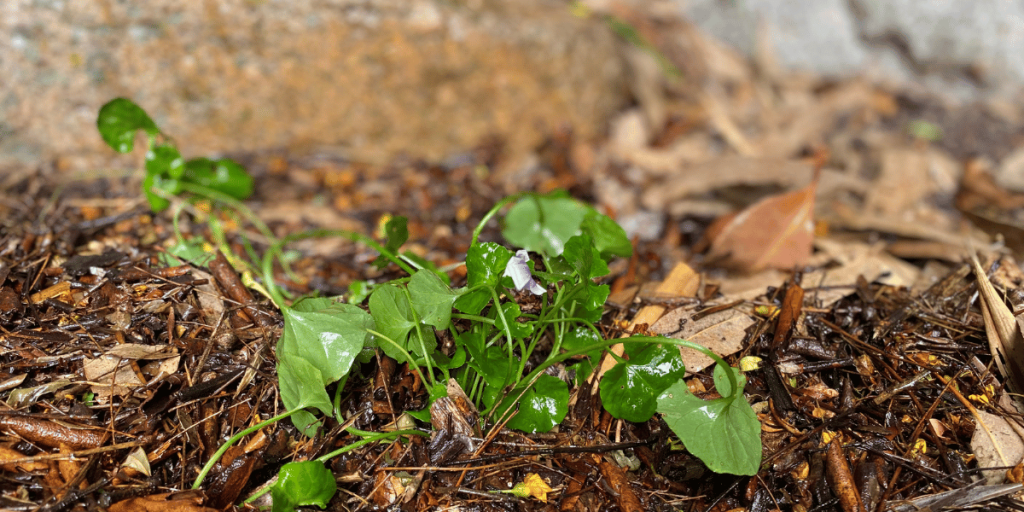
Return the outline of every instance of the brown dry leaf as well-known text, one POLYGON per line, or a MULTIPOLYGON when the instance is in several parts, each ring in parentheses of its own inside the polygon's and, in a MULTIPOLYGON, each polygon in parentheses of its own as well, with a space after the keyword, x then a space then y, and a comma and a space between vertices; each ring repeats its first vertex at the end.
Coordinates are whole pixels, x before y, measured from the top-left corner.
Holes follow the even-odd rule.
MULTIPOLYGON (((654 333, 677 339, 685 339, 703 346, 722 357, 728 356, 741 350, 746 336, 746 330, 754 324, 754 319, 746 313, 736 308, 731 308, 693 320, 694 311, 679 307, 667 314, 650 327, 654 333)), ((680 348, 681 355, 688 373, 697 372, 713 364, 713 360, 701 353, 691 349, 680 348)))
POLYGON ((174 493, 156 494, 124 500, 113 504, 108 508, 109 512, 216 512, 218 509, 202 506, 203 498, 199 491, 183 491, 174 493))
POLYGON ((1024 341, 1018 321, 994 288, 978 260, 976 255, 972 254, 972 263, 976 276, 981 299, 982 309, 990 351, 1000 372, 1007 378, 1011 389, 1019 393, 1024 390, 1024 341))
POLYGON ((0 445, 0 470, 11 472, 23 471, 27 472, 42 471, 48 468, 47 464, 42 461, 24 461, 28 456, 5 445, 0 445), (22 462, 14 463, 5 463, 5 461, 12 461, 19 460, 22 462))
POLYGON ((720 264, 749 272, 770 268, 786 269, 805 264, 811 255, 814 238, 813 211, 817 180, 813 180, 808 186, 798 190, 765 198, 750 206, 733 217, 712 242, 708 256, 709 260, 717 260, 720 264))
POLYGON ((641 200, 647 209, 658 210, 664 209, 673 202, 683 198, 698 196, 722 188, 743 185, 778 185, 784 187, 793 187, 806 185, 813 169, 806 163, 798 160, 784 159, 749 158, 737 156, 724 156, 701 163, 673 170, 672 178, 659 186, 648 189, 641 200))
POLYGON ((930 164, 928 156, 924 151, 900 148, 884 150, 881 159, 881 168, 880 173, 873 186, 869 189, 866 201, 867 210, 889 216, 896 215, 921 205, 934 190, 930 174, 930 164))
POLYGON ((975 160, 968 163, 965 167, 959 190, 955 197, 955 206, 976 226, 987 233, 1003 238, 1007 246, 1018 253, 1024 253, 1024 227, 1018 219, 1018 211, 1024 207, 1024 194, 1016 194, 1008 192, 999 186, 981 163, 975 160))
MULTIPOLYGON (((971 442, 971 447, 977 459, 979 468, 999 466, 1003 467, 1017 465, 1024 457, 1024 442, 1019 435, 1004 418, 980 410, 975 413, 975 423, 976 427, 971 442)), ((1006 474, 1004 470, 983 471, 983 475, 989 485, 999 484, 1003 482, 1006 474)))
POLYGON ((164 374, 169 375, 176 371, 181 358, 176 353, 176 349, 167 345, 157 345, 124 344, 114 346, 105 354, 97 358, 84 358, 83 369, 87 380, 92 383, 92 391, 99 399, 112 395, 124 395, 130 393, 136 388, 145 384, 131 363, 135 361, 155 359, 162 360, 154 375, 164 374))

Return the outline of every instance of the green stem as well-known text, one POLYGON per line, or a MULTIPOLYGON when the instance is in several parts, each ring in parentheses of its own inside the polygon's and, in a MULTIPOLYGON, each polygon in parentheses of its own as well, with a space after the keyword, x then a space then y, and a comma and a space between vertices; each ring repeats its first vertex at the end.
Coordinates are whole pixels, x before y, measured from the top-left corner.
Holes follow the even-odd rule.
POLYGON ((433 376, 432 359, 429 354, 425 342, 422 325, 415 310, 412 306, 411 294, 408 289, 408 287, 401 287, 406 299, 409 303, 409 311, 413 318, 415 332, 421 348, 427 368, 427 373, 431 379, 431 385, 435 384, 433 376))
MULTIPOLYGON (((427 436, 427 433, 416 430, 401 430, 392 432, 373 434, 353 443, 315 459, 324 464, 332 458, 370 443, 386 439, 392 437, 398 437, 408 435, 416 435, 427 436)), ((271 490, 273 486, 269 485, 244 500, 243 504, 251 503, 271 490)))
POLYGON ((490 325, 496 325, 495 320, 483 316, 466 314, 456 313, 452 313, 450 318, 457 319, 461 319, 473 321, 482 323, 490 325))
POLYGON ((509 356, 510 360, 513 356, 513 347, 512 349, 513 338, 511 333, 510 326, 501 307, 500 300, 496 290, 492 288, 491 293, 496 313, 501 320, 507 340, 509 356))
POLYGON ((283 413, 263 421, 241 431, 230 438, 223 444, 219 448, 207 462, 201 470, 193 484, 192 488, 197 489, 201 486, 206 476, 210 472, 217 462, 229 448, 245 436, 266 426, 287 418, 304 408, 297 408, 297 409, 283 413))
POLYGON ((281 293, 274 284, 273 275, 273 263, 275 255, 280 255, 284 246, 292 242, 312 238, 338 237, 347 239, 353 242, 362 243, 376 250, 410 274, 415 274, 415 270, 371 238, 360 233, 343 230, 316 229, 296 234, 290 235, 276 241, 264 254, 262 262, 262 267, 264 282, 272 299, 279 308, 285 308, 285 300, 281 293))
POLYGON ((411 435, 430 436, 426 433, 418 430, 401 430, 390 432, 382 433, 372 436, 366 437, 360 440, 317 458, 318 461, 325 462, 342 454, 360 447, 367 444, 392 437, 399 437, 407 435, 411 435))
POLYGON ((230 195, 211 188, 182 180, 180 185, 182 190, 200 196, 209 198, 225 204, 237 211, 251 223, 255 226, 260 233, 270 242, 276 240, 277 238, 266 224, 243 202, 230 195))
POLYGON ((435 382, 431 373, 429 382, 425 377, 420 368, 419 365, 415 364, 415 359, 402 347, 395 341, 379 332, 368 329, 366 332, 390 343, 398 350, 402 353, 409 365, 420 375, 421 381, 425 383, 430 382, 431 386, 435 382))

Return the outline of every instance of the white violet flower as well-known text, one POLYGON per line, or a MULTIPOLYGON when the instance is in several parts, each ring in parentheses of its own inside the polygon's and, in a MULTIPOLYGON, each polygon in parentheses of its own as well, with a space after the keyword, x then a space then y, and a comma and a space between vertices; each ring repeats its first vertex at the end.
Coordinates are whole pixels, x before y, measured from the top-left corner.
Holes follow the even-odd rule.
POLYGON ((541 295, 545 293, 545 288, 541 286, 536 282, 531 274, 528 264, 529 258, 527 250, 519 250, 509 261, 503 275, 511 277, 517 291, 522 291, 526 289, 536 295, 541 295))

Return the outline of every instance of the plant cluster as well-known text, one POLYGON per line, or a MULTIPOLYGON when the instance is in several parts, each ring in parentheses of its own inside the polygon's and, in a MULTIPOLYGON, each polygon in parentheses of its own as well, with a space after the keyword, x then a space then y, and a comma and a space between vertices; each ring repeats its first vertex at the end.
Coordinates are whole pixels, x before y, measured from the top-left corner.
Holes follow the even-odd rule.
MULTIPOLYGON (((446 395, 448 381, 455 380, 479 409, 483 420, 528 432, 546 432, 560 423, 568 412, 569 384, 547 371, 556 365, 566 365, 578 382, 587 377, 611 344, 625 343, 624 354, 599 382, 603 406, 614 417, 641 423, 659 413, 688 450, 716 472, 753 475, 761 464, 760 424, 743 394, 745 376, 706 348, 688 341, 648 336, 604 339, 597 327, 610 289, 598 280, 609 273, 608 262, 615 257, 629 257, 632 247, 621 228, 611 218, 564 194, 541 195, 523 192, 498 202, 476 226, 466 257, 466 285, 452 289, 447 274, 409 252, 398 252, 408 236, 405 218, 395 216, 387 224, 384 244, 358 233, 320 230, 274 239, 260 260, 265 290, 284 315, 284 328, 276 348, 280 395, 287 411, 237 434, 214 455, 196 480, 196 488, 227 446, 256 429, 288 417, 305 435, 314 436, 326 416, 344 424, 339 408, 342 389, 356 362, 369 362, 377 350, 418 372, 429 391, 429 402, 446 395), (301 238, 339 236, 368 245, 381 253, 376 265, 395 264, 409 276, 380 284, 355 283, 347 303, 324 297, 308 297, 290 302, 275 283, 273 271, 287 244, 301 238), (682 379, 685 373, 678 347, 697 349, 715 359, 714 381, 721 398, 706 401, 691 395, 682 379), (478 240, 484 226, 507 207, 502 222, 502 236, 509 246, 478 240), (440 331, 454 339, 455 352, 441 352, 437 342, 440 331)), ((273 489, 274 510, 292 510, 294 506, 326 503, 335 492, 333 478, 322 462, 357 445, 350 445, 316 460, 285 464, 273 489)), ((157 133, 147 115, 127 100, 114 100, 119 107, 101 110, 99 127, 107 142, 131 150, 131 138, 120 132, 111 136, 111 127, 157 133)), ((147 198, 168 179, 192 180, 193 173, 170 174, 171 166, 151 142, 147 160, 147 198)), ((366 436, 357 444, 421 433, 407 430, 366 436)), ((203 192, 195 188, 160 187, 161 193, 203 192)), ((408 413, 421 420, 429 420, 429 408, 408 413)))

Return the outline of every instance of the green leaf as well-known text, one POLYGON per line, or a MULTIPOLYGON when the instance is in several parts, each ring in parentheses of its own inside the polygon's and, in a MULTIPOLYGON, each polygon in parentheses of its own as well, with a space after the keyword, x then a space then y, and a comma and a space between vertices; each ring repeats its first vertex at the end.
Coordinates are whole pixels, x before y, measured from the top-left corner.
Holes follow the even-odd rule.
POLYGON ((97 127, 103 140, 112 148, 119 153, 130 153, 133 149, 136 130, 144 130, 147 134, 154 136, 158 134, 159 130, 156 125, 143 109, 130 100, 123 98, 116 98, 102 106, 97 117, 97 127))
POLYGON ((550 195, 548 196, 531 196, 518 201, 509 211, 504 220, 503 236, 512 245, 543 254, 549 257, 560 255, 568 239, 581 233, 580 227, 587 214, 596 211, 588 205, 563 195, 550 195))
POLYGON ((645 422, 652 417, 657 407, 657 397, 667 388, 685 376, 685 368, 678 349, 675 345, 631 343, 626 345, 625 351, 628 361, 618 363, 603 376, 599 385, 601 397, 604 407, 613 417, 637 423, 645 422))
MULTIPOLYGON (((407 343, 409 332, 415 326, 409 302, 403 290, 394 285, 386 284, 377 287, 370 296, 369 303, 370 312, 376 324, 376 330, 399 345, 404 349, 408 349, 407 343)), ((406 359, 390 343, 383 341, 378 344, 386 354, 403 363, 406 359)))
POLYGON ((165 252, 159 255, 161 262, 167 266, 180 265, 183 261, 191 263, 197 266, 204 266, 215 257, 213 254, 205 249, 206 241, 198 237, 194 237, 189 239, 180 240, 171 246, 167 248, 165 252))
POLYGON ((603 260, 608 261, 612 255, 627 258, 632 255, 632 245, 625 232, 615 221, 605 215, 592 211, 586 215, 581 225, 582 232, 592 237, 595 246, 598 250, 603 260))
POLYGON ((578 235, 568 239, 564 247, 563 258, 573 269, 577 276, 582 280, 588 280, 609 274, 609 268, 594 245, 593 240, 589 235, 578 235))
MULTIPOLYGON (((690 394, 685 383, 678 381, 663 392, 658 398, 658 412, 662 413, 667 424, 692 454, 702 460, 713 472, 741 475, 755 475, 759 468, 761 459, 760 424, 750 404, 743 398, 742 393, 709 401, 702 400, 690 394)), ((744 379, 741 375, 741 390, 744 379)))
MULTIPOLYGON (((318 409, 325 414, 330 414, 332 410, 332 405, 323 383, 323 378, 319 370, 310 362, 301 357, 279 348, 277 355, 278 362, 277 367, 279 385, 282 401, 288 411, 313 407, 318 409)), ((319 424, 314 416, 307 411, 293 414, 291 418, 296 427, 309 437, 314 437, 319 424)))
POLYGON ((243 200, 249 197, 254 189, 254 182, 252 177, 237 163, 229 159, 212 160, 205 158, 197 158, 186 161, 181 177, 185 181, 197 184, 231 196, 236 199, 243 200))
MULTIPOLYGON (((385 224, 384 228, 385 236, 384 248, 393 254, 397 254, 398 249, 408 240, 407 218, 402 216, 392 216, 385 224)), ((376 268, 381 269, 385 267, 391 260, 381 253, 372 263, 376 268)))
MULTIPOLYGON (((533 334, 535 327, 533 323, 529 322, 519 322, 515 320, 523 314, 520 307, 516 302, 505 302, 500 305, 504 317, 509 323, 509 328, 514 339, 523 339, 533 334)), ((500 319, 497 314, 497 308, 491 308, 487 316, 496 321, 495 326, 499 329, 503 330, 503 326, 500 319)))
POLYGON ((507 409, 518 403, 518 413, 508 422, 507 427, 517 429, 529 433, 546 432, 562 421, 568 412, 569 393, 567 384, 558 378, 548 375, 541 375, 530 389, 516 402, 520 390, 514 389, 509 393, 498 407, 496 414, 501 417, 507 409))
POLYGON ((740 384, 742 375, 739 369, 729 366, 720 364, 716 364, 713 370, 713 378, 716 389, 721 396, 728 397, 732 396, 738 393, 742 395, 742 386, 737 390, 733 390, 728 377, 727 372, 733 373, 736 382, 740 384))
POLYGON ((438 329, 447 329, 450 324, 450 319, 453 304, 460 293, 454 292, 433 272, 427 269, 421 269, 412 276, 408 285, 408 289, 410 296, 410 301, 421 322, 432 326, 438 329))
POLYGON ((365 280, 357 280, 350 283, 348 289, 349 290, 347 300, 348 304, 360 304, 370 295, 372 288, 365 280))
MULTIPOLYGON (((561 348, 566 351, 570 351, 584 348, 585 347, 599 343, 603 340, 597 333, 587 327, 579 326, 567 333, 562 341, 561 348)), ((573 365, 577 372, 576 381, 581 382, 589 376, 593 369, 600 361, 601 354, 605 351, 602 349, 597 349, 585 353, 587 358, 573 365)))
MULTIPOLYGON (((387 284, 377 287, 371 295, 369 301, 370 312, 376 323, 376 330, 396 343, 403 349, 424 357, 430 357, 436 349, 436 339, 433 328, 422 328, 424 339, 422 345, 419 340, 411 341, 410 332, 416 327, 416 323, 409 297, 404 290, 394 285, 387 284)), ((407 362, 405 357, 393 344, 383 341, 377 344, 387 355, 400 362, 407 362)), ((419 364, 418 360, 409 363, 419 364)))
POLYGON ((170 201, 155 191, 163 192, 164 195, 178 195, 181 191, 181 186, 179 180, 167 177, 165 175, 146 172, 147 173, 143 181, 143 191, 152 211, 157 213, 167 209, 170 205, 170 201))
POLYGON ((286 464, 280 469, 277 480, 271 488, 272 504, 272 512, 294 512, 298 506, 318 505, 322 510, 333 497, 337 490, 336 482, 332 473, 325 467, 323 463, 315 460, 299 462, 291 462, 286 464))
POLYGON ((494 243, 487 242, 473 245, 468 249, 466 262, 467 270, 467 289, 473 290, 459 297, 454 304, 455 308, 467 314, 479 314, 491 298, 491 291, 500 285, 506 267, 513 253, 504 247, 494 243))
POLYGON ((464 347, 468 354, 467 362, 468 366, 476 371, 484 380, 490 389, 499 390, 511 381, 514 366, 508 357, 507 352, 496 346, 486 347, 483 334, 475 332, 466 332, 459 335, 456 339, 457 346, 464 347))
POLYGON ((167 144, 154 145, 146 154, 145 161, 145 167, 147 174, 157 174, 174 179, 180 179, 184 171, 184 161, 180 153, 175 146, 167 144))
POLYGON ((321 372, 323 380, 322 386, 336 381, 348 373, 355 358, 362 350, 369 336, 367 330, 373 328, 373 321, 369 314, 355 305, 338 303, 326 298, 307 298, 296 303, 291 307, 281 309, 285 322, 282 337, 279 343, 279 352, 283 344, 286 350, 303 358, 312 364, 321 372))

